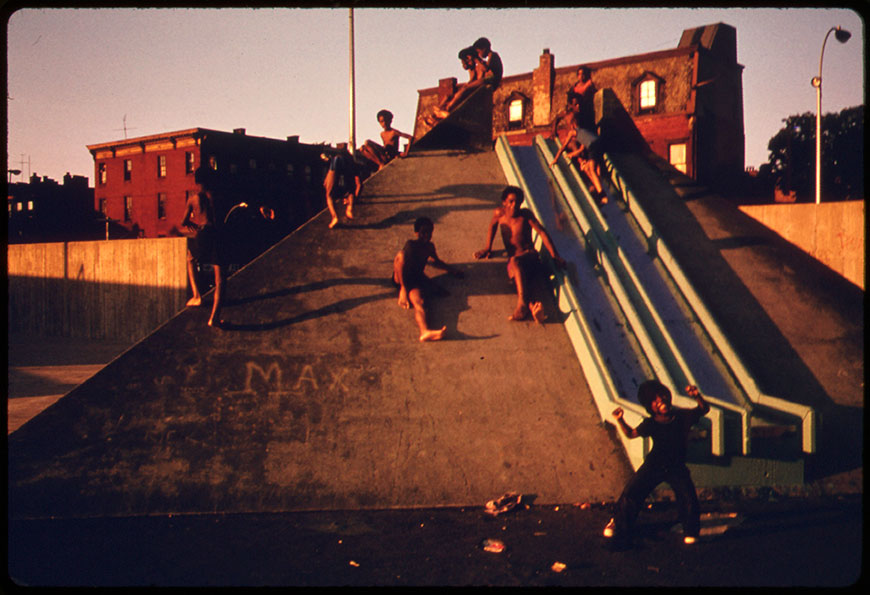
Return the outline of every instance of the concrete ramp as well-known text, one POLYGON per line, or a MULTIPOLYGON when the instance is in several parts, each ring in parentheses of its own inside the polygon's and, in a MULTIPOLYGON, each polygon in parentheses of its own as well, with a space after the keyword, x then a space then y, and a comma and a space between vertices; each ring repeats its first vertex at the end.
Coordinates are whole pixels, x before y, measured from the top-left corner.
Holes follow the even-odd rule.
POLYGON ((208 308, 185 310, 8 438, 10 518, 331 509, 478 506, 510 489, 522 492, 540 504, 616 498, 631 470, 617 442, 600 420, 566 332, 558 320, 546 325, 508 322, 516 298, 506 276, 504 256, 476 262, 471 253, 484 245, 487 224, 506 181, 494 152, 420 152, 394 162, 368 180, 354 220, 328 231, 325 211, 229 279, 225 331, 207 327, 208 308), (431 324, 448 326, 448 337, 437 343, 419 343, 412 313, 398 307, 390 276, 393 256, 413 233, 412 222, 423 214, 435 221, 434 241, 442 259, 465 269, 464 281, 429 271, 451 295, 430 300, 431 324))

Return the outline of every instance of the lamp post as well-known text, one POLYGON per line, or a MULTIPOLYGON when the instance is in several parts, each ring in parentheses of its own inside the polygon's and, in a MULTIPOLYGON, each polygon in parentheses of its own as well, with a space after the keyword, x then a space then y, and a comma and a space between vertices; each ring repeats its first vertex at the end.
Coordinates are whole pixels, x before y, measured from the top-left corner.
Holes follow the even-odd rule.
POLYGON ((815 194, 816 204, 820 204, 821 200, 821 102, 822 80, 822 66, 825 44, 831 32, 834 32, 836 40, 843 44, 851 37, 851 33, 838 26, 828 30, 822 45, 819 64, 819 73, 817 77, 813 77, 811 81, 812 86, 816 88, 817 101, 816 132, 816 177, 815 194))

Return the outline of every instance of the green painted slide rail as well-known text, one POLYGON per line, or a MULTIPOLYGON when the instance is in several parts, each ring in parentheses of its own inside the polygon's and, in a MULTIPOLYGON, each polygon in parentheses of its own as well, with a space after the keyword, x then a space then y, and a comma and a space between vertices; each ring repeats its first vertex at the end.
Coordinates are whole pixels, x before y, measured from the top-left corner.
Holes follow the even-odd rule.
MULTIPOLYGON (((535 144, 540 156, 539 168, 544 171, 551 189, 558 188, 570 219, 594 259, 618 309, 632 332, 640 352, 637 357, 645 361, 653 375, 674 389, 675 403, 690 405, 691 401, 679 394, 684 384, 702 384, 695 378, 692 365, 684 354, 655 303, 650 297, 631 260, 624 252, 620 238, 611 233, 610 225, 575 168, 562 160, 552 170, 547 166, 555 153, 555 142, 538 137, 535 144)), ((800 419, 802 432, 801 447, 805 453, 815 450, 815 416, 811 409, 760 393, 756 384, 671 254, 653 228, 632 191, 607 154, 605 160, 613 189, 619 192, 620 209, 631 215, 634 227, 647 241, 655 240, 657 265, 667 275, 669 287, 675 287, 692 321, 690 326, 699 330, 730 381, 726 396, 709 395, 710 453, 716 455, 726 454, 726 434, 733 434, 734 419, 739 430, 738 451, 745 455, 750 453, 753 416, 757 411, 772 410, 800 419)), ((629 424, 638 424, 645 411, 618 390, 611 368, 599 344, 593 325, 597 323, 584 313, 578 289, 569 277, 552 268, 559 308, 566 316, 565 325, 596 401, 601 419, 607 421, 614 406, 624 407, 629 424)), ((496 150, 509 182, 523 188, 528 198, 528 205, 540 219, 547 206, 545 197, 533 192, 526 177, 538 175, 528 165, 521 167, 505 138, 501 136, 496 145, 496 150)), ((649 443, 623 440, 630 461, 636 468, 648 451, 649 443)))

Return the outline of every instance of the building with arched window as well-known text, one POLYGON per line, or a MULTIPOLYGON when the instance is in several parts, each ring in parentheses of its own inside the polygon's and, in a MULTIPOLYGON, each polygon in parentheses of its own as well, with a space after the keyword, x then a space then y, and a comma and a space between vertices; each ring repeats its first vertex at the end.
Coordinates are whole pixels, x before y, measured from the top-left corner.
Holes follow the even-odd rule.
MULTIPOLYGON (((651 150, 691 177, 703 183, 719 186, 740 177, 744 169, 744 140, 742 76, 743 66, 737 63, 736 29, 726 24, 719 23, 683 31, 677 48, 556 68, 554 55, 544 48, 537 68, 532 72, 504 77, 501 84, 492 94, 492 139, 505 134, 512 145, 530 144, 536 135, 550 136, 555 115, 565 107, 568 92, 577 80, 579 67, 588 67, 597 90, 609 89, 625 110, 651 150)), ((421 138, 429 130, 422 118, 428 108, 456 88, 456 78, 440 80, 438 87, 420 90, 414 138, 421 138)), ((603 117, 599 104, 596 117, 603 117)))

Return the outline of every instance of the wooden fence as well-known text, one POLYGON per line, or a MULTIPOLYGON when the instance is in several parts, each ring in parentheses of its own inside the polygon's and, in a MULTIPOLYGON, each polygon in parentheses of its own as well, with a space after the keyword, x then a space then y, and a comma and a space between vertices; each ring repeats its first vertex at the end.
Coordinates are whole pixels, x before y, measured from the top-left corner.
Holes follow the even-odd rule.
POLYGON ((7 245, 8 302, 8 332, 51 336, 63 336, 107 340, 138 341, 184 308, 187 297, 186 238, 169 238, 7 245))

